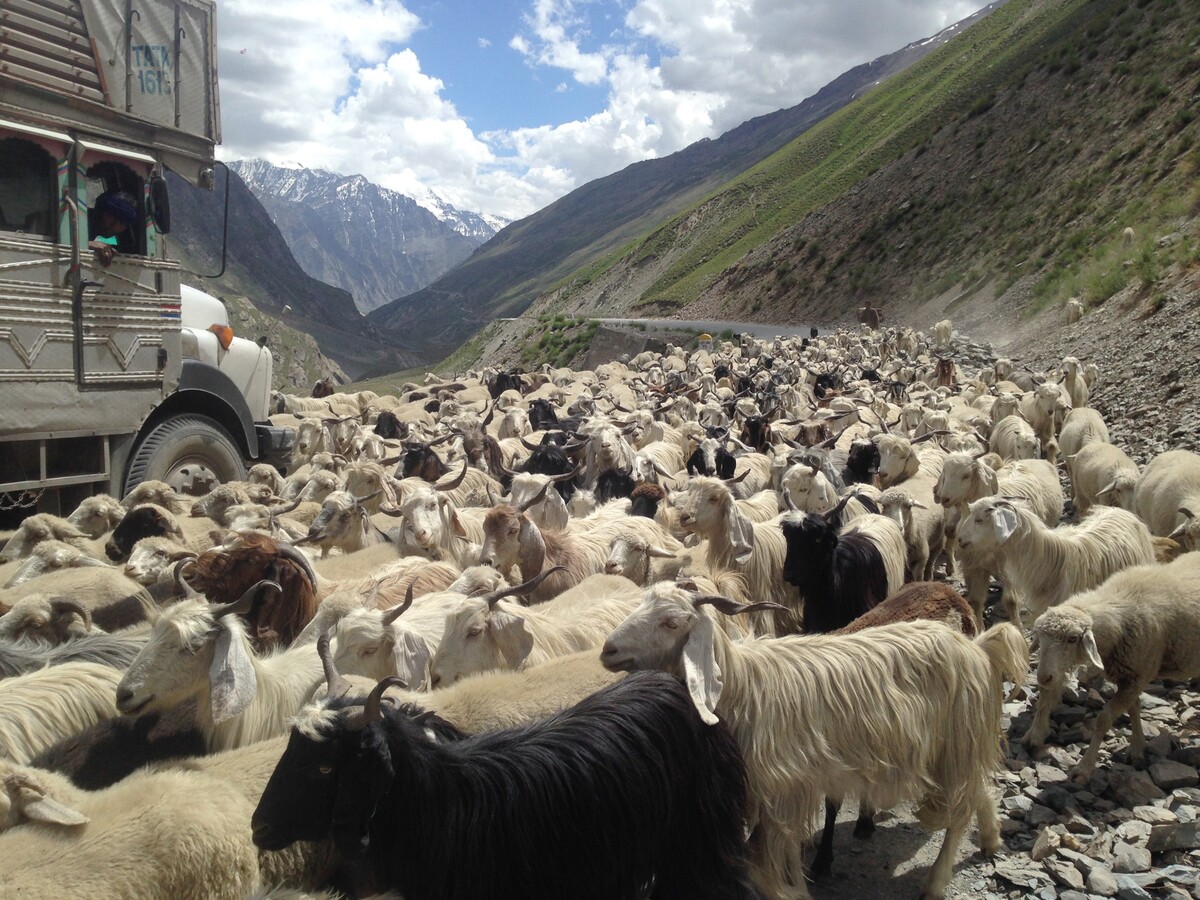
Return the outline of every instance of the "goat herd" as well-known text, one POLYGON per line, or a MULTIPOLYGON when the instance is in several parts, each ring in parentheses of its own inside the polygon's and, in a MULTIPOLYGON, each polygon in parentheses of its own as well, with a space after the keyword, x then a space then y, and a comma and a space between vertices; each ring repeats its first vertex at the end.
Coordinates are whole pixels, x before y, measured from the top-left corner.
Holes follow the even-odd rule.
POLYGON ((1117 715, 1130 713, 1132 759, 1145 753, 1138 698, 1151 679, 1200 676, 1200 498, 1200 455, 1172 450, 1140 468, 1109 441, 1105 421, 1087 402, 1097 371, 1064 358, 1061 371, 1034 373, 1007 362, 967 372, 948 355, 949 322, 928 337, 904 328, 723 344, 716 351, 649 353, 587 371, 472 372, 455 383, 406 384, 399 395, 278 396, 274 421, 299 430, 287 476, 265 465, 196 499, 146 481, 121 500, 92 496, 67 518, 36 513, 9 536, 0 557, 0 897, 224 897, 330 891, 359 896, 392 891, 408 900, 802 898, 833 862, 833 820, 847 795, 859 803, 858 835, 873 830, 873 811, 912 800, 920 823, 945 833, 924 896, 944 897, 961 839, 974 821, 984 854, 1002 846, 993 779, 1005 760, 1002 701, 1029 673, 1029 641, 1038 654, 1036 714, 1023 742, 1039 749, 1068 678, 1079 666, 1116 684, 1074 776, 1086 782, 1117 715), (991 579, 1002 584, 1005 621, 982 630, 991 579), (1060 463, 1069 479, 1077 522, 1065 525, 1060 463), (966 597, 935 574, 960 575, 966 597))

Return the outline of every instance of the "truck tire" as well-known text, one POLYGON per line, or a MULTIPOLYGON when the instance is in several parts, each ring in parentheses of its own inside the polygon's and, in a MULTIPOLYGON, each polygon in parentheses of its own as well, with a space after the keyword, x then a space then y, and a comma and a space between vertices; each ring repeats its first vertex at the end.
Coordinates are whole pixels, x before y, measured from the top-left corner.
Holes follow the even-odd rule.
POLYGON ((125 495, 143 481, 156 480, 167 482, 178 492, 186 492, 191 485, 214 479, 220 483, 245 479, 246 471, 240 450, 220 424, 206 416, 190 414, 169 418, 157 424, 140 442, 129 463, 124 488, 125 495))

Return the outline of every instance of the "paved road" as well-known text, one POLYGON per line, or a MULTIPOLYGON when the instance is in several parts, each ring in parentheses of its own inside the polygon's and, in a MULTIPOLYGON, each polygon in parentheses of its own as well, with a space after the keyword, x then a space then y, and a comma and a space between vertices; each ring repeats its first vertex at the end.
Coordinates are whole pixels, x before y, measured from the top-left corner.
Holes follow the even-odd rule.
POLYGON ((689 330, 709 333, 715 337, 729 328, 735 335, 745 332, 759 339, 770 339, 776 336, 808 335, 811 327, 807 324, 783 325, 774 325, 759 323, 745 323, 721 321, 679 320, 667 319, 602 319, 597 320, 602 323, 617 324, 643 324, 650 328, 662 329, 689 330))

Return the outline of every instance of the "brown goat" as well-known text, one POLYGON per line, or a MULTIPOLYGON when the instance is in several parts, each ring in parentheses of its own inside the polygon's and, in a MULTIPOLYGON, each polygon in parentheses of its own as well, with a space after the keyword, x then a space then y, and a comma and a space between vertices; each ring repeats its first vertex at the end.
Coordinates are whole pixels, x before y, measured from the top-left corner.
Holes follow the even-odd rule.
POLYGON ((956 366, 953 358, 943 358, 939 357, 935 369, 936 382, 938 387, 954 387, 956 378, 956 366))
POLYGON ((904 586, 873 608, 833 634, 848 634, 872 627, 921 620, 938 621, 973 638, 978 633, 971 607, 959 592, 943 582, 913 582, 904 586))
POLYGON ((265 591, 264 596, 245 617, 249 634, 256 650, 261 652, 272 647, 290 645, 316 613, 319 603, 315 576, 301 554, 289 545, 262 534, 244 533, 236 536, 229 544, 205 551, 185 570, 188 583, 214 603, 229 603, 235 601, 254 585, 267 578, 281 584, 282 592, 265 591))

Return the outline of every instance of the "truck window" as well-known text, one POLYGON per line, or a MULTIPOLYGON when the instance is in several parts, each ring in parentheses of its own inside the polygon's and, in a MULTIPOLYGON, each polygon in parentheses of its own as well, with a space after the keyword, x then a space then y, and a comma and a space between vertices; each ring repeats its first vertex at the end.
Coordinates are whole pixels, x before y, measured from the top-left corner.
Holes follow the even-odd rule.
POLYGON ((88 220, 88 238, 94 240, 106 232, 104 211, 117 212, 118 217, 132 205, 133 217, 125 228, 115 235, 117 252, 126 255, 145 255, 145 226, 142 179, 129 168, 119 163, 105 161, 91 166, 87 172, 88 220), (119 198, 110 206, 110 198, 119 198))
POLYGON ((0 230, 48 236, 54 233, 55 162, 48 152, 32 142, 17 138, 0 139, 0 230))

